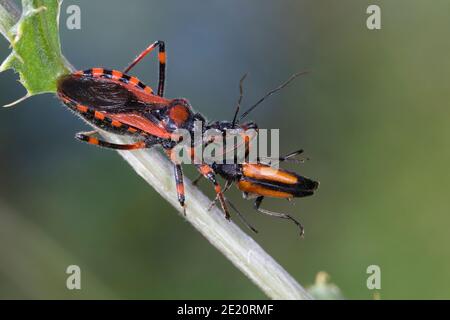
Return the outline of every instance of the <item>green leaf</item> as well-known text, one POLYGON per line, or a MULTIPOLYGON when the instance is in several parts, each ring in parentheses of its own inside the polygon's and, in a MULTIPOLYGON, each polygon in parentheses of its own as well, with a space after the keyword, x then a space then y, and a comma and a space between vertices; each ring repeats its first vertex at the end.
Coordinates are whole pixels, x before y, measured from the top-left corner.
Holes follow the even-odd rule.
POLYGON ((3 3, 0 3, 0 25, 3 30, 2 32, 11 44, 12 51, 0 67, 0 72, 8 69, 12 69, 19 74, 21 82, 28 92, 27 96, 48 92, 56 92, 56 80, 62 75, 70 72, 65 59, 62 55, 59 38, 58 21, 61 0, 22 0, 22 14, 18 22, 8 30, 3 29, 10 23, 7 16, 1 15, 4 8, 3 3))

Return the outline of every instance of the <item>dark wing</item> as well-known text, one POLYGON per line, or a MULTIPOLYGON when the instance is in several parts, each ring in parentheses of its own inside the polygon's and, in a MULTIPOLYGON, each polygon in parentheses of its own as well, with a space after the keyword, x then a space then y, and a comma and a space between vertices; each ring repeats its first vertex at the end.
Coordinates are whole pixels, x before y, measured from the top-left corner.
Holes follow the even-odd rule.
POLYGON ((156 105, 154 106, 148 103, 141 101, 133 92, 122 85, 109 79, 95 78, 70 75, 61 78, 58 83, 58 91, 79 104, 85 105, 96 110, 111 113, 116 113, 129 112, 138 109, 143 111, 146 109, 159 108, 160 106, 156 105))

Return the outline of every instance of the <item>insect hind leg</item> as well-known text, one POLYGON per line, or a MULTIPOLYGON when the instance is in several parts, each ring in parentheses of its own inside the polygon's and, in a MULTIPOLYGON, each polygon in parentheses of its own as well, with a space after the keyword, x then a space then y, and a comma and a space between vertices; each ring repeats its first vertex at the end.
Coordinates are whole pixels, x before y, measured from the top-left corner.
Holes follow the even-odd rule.
POLYGON ((260 208, 261 203, 264 198, 263 196, 259 196, 261 197, 257 197, 254 203, 254 207, 258 212, 271 216, 279 218, 291 220, 292 221, 299 227, 300 231, 300 236, 303 237, 304 235, 304 228, 302 224, 297 220, 290 215, 285 213, 281 213, 275 212, 260 208))
POLYGON ((132 144, 117 144, 105 141, 98 138, 99 134, 97 131, 91 131, 87 132, 80 132, 75 135, 75 138, 86 143, 106 148, 118 150, 134 150, 146 148, 149 146, 143 141, 139 141, 132 144))
POLYGON ((127 73, 142 60, 145 56, 151 52, 158 46, 159 51, 158 55, 159 67, 159 73, 158 90, 157 92, 158 96, 164 96, 165 81, 166 61, 165 42, 158 40, 153 43, 149 46, 143 51, 125 68, 123 72, 127 73))
POLYGON ((234 204, 227 199, 226 200, 226 201, 231 208, 236 212, 240 220, 241 220, 243 224, 247 226, 247 228, 248 228, 255 233, 258 233, 258 230, 251 225, 240 211, 234 205, 234 204))

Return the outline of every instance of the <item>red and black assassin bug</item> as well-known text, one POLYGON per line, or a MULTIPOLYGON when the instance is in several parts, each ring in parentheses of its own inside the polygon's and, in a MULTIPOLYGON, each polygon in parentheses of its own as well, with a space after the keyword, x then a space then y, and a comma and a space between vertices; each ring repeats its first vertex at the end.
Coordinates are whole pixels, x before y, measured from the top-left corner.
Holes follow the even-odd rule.
MULTIPOLYGON (((202 115, 194 112, 189 102, 184 98, 172 99, 164 98, 166 60, 165 45, 163 41, 156 41, 144 50, 123 72, 101 68, 94 68, 65 75, 58 80, 57 96, 66 106, 94 127, 120 135, 129 135, 137 141, 131 144, 115 144, 100 139, 97 131, 76 133, 76 138, 87 143, 111 149, 128 150, 141 149, 161 145, 173 162, 179 204, 185 209, 185 199, 182 168, 174 159, 172 151, 177 143, 174 131, 178 129, 185 129, 192 133, 195 121, 207 122, 202 115), (156 94, 138 79, 127 74, 135 65, 156 48, 159 48, 159 80, 156 94)), ((292 220, 303 229, 299 223, 289 215, 270 212, 259 208, 263 197, 289 198, 311 195, 317 187, 318 183, 285 170, 275 169, 261 163, 253 164, 226 165, 201 163, 196 165, 199 173, 214 185, 216 196, 224 211, 226 218, 230 218, 227 203, 239 213, 230 202, 225 199, 222 189, 216 178, 216 173, 227 179, 227 188, 235 181, 239 189, 249 196, 256 196, 255 208, 264 213, 292 220)), ((251 122, 237 125, 245 116, 267 97, 289 83, 293 77, 284 84, 271 92, 245 112, 238 121, 239 104, 232 122, 224 121, 217 121, 204 126, 204 130, 215 128, 224 132, 229 129, 240 128, 258 128, 251 122)), ((190 156, 195 157, 193 147, 190 156)), ((241 97, 242 99, 242 80, 241 82, 241 97)))
MULTIPOLYGON (((93 126, 120 135, 128 135, 134 137, 137 141, 131 144, 119 145, 98 139, 98 131, 81 132, 76 135, 77 139, 91 144, 113 149, 128 150, 147 148, 157 145, 161 145, 172 160, 171 150, 176 143, 171 134, 177 129, 184 129, 192 131, 195 120, 205 122, 204 116, 193 112, 192 107, 186 99, 168 99, 164 97, 166 58, 164 41, 156 41, 143 51, 123 72, 101 68, 94 68, 65 75, 58 80, 57 94, 61 101, 73 111, 93 126), (126 74, 140 61, 155 48, 159 48, 159 80, 157 93, 155 95, 152 89, 144 84, 137 78, 126 74)), ((206 164, 196 165, 199 172, 206 178, 213 183, 215 191, 227 218, 230 217, 221 188, 210 165, 206 164)), ((174 162, 174 171, 179 202, 184 209, 185 199, 182 169, 180 164, 174 162)))

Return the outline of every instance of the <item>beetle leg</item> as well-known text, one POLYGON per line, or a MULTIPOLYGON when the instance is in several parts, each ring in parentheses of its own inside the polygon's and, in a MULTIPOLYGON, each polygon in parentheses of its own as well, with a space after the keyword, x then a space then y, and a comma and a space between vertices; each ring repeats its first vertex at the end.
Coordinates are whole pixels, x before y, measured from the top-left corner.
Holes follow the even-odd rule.
POLYGON ((302 154, 304 151, 305 150, 302 149, 292 152, 285 156, 279 158, 280 161, 299 161, 291 158, 297 157, 295 156, 302 154))
MULTIPOLYGON (((268 160, 278 162, 287 162, 300 163, 304 163, 305 159, 296 159, 295 157, 303 153, 304 151, 305 150, 301 149, 294 152, 292 152, 285 156, 282 156, 278 158, 263 158, 265 159, 258 158, 258 162, 266 162, 262 160, 268 160)), ((306 158, 306 160, 309 160, 309 158, 306 158)))
POLYGON ((300 229, 300 234, 303 238, 304 234, 304 228, 302 224, 294 218, 288 214, 275 212, 260 208, 261 203, 264 198, 263 196, 259 196, 261 197, 257 197, 254 203, 254 207, 258 212, 271 216, 279 218, 286 219, 293 221, 300 229))
POLYGON ((239 210, 227 199, 226 200, 228 204, 237 214, 240 219, 249 229, 255 233, 258 233, 258 230, 253 227, 247 220, 239 210))

